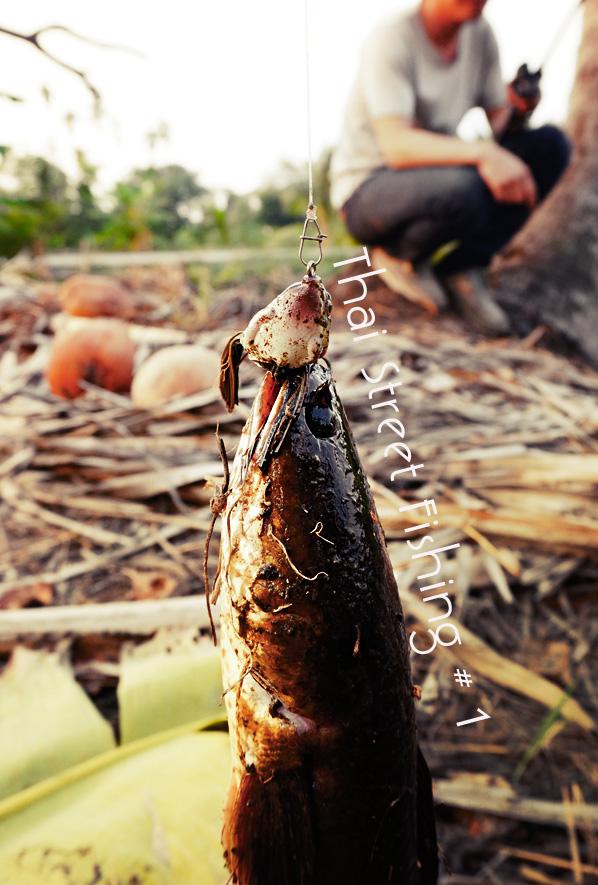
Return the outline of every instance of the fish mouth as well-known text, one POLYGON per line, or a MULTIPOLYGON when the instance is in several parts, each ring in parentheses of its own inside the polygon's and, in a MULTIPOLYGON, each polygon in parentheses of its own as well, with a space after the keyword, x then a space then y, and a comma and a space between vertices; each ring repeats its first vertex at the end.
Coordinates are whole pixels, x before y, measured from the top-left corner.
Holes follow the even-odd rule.
POLYGON ((264 470, 270 457, 279 453, 290 427, 302 411, 309 384, 309 367, 305 366, 298 370, 285 373, 281 380, 270 373, 271 382, 267 375, 263 385, 264 397, 261 404, 261 417, 266 419, 256 441, 255 459, 260 469, 264 470), (276 396, 272 404, 275 391, 276 396))
POLYGON ((279 372, 275 370, 268 371, 263 379, 241 438, 239 449, 238 473, 233 476, 232 483, 240 489, 244 484, 251 462, 255 459, 260 469, 264 472, 271 456, 279 452, 291 425, 300 412, 308 385, 308 366, 298 370, 279 372))
POLYGON ((248 472, 250 463, 255 460, 260 469, 265 472, 271 459, 279 453, 291 427, 303 412, 308 431, 314 436, 321 439, 331 438, 340 428, 340 421, 332 399, 330 388, 331 373, 329 368, 313 363, 296 370, 268 371, 263 380, 245 429, 244 452, 240 480, 242 485, 248 472))

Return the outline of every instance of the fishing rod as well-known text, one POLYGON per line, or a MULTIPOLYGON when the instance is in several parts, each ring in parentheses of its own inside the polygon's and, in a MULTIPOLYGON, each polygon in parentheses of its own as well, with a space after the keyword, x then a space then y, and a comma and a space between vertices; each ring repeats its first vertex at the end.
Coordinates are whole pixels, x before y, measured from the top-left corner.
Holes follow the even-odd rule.
POLYGON ((315 277, 315 269, 322 259, 322 243, 326 236, 321 230, 317 220, 316 207, 314 203, 313 188, 311 121, 310 65, 308 0, 304 0, 305 61, 306 83, 306 110, 307 132, 308 166, 308 202, 303 230, 300 239, 299 258, 307 270, 307 274, 311 277, 315 277), (313 241, 318 243, 319 255, 317 260, 304 261, 303 253, 305 241, 313 241), (309 236, 307 232, 311 223, 315 228, 315 235, 309 236))
MULTIPOLYGON (((553 38, 537 70, 531 72, 527 63, 523 63, 518 69, 515 78, 509 83, 510 88, 517 97, 528 101, 536 98, 536 105, 540 98, 540 85, 543 69, 557 47, 579 9, 585 0, 577 0, 574 6, 570 8, 560 27, 553 38)), ((515 107, 511 107, 508 119, 497 138, 499 142, 529 118, 535 108, 535 104, 522 116, 515 107)))

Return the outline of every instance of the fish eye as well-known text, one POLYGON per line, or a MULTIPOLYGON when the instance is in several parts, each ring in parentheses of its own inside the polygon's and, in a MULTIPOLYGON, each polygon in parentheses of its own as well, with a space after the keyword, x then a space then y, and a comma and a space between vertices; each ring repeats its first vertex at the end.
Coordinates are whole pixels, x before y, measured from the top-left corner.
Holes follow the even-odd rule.
POLYGON ((338 424, 337 419, 332 407, 332 399, 328 382, 325 383, 318 387, 310 397, 305 408, 305 417, 308 427, 317 438, 328 438, 332 436, 336 433, 338 424))

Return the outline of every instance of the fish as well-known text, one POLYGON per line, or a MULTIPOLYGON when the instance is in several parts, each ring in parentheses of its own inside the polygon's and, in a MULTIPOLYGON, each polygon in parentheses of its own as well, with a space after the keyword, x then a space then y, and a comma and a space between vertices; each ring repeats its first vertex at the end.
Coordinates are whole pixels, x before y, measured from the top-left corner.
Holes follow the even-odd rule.
POLYGON ((329 366, 320 356, 297 367, 282 367, 260 355, 268 367, 239 441, 222 516, 219 564, 212 599, 220 598, 222 669, 234 767, 225 804, 222 835, 225 861, 232 882, 242 885, 434 885, 438 871, 431 779, 417 743, 412 679, 404 618, 378 515, 329 366))

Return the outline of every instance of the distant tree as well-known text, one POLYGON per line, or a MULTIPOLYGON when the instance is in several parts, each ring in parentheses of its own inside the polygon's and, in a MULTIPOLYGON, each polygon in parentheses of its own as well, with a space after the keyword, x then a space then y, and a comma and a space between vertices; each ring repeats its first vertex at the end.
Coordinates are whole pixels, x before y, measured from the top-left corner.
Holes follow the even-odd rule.
POLYGON ((18 193, 20 198, 26 200, 54 202, 58 204, 67 202, 68 179, 64 172, 45 158, 32 156, 26 156, 16 160, 14 164, 13 175, 18 184, 18 193))
POLYGON ((206 189, 197 182, 196 175, 178 164, 172 164, 161 167, 135 170, 126 182, 141 192, 145 198, 153 207, 153 217, 151 223, 152 232, 161 239, 171 240, 179 229, 186 223, 188 212, 185 211, 193 201, 207 193, 206 189))
MULTIPOLYGON (((309 194, 308 181, 308 169, 306 164, 296 165, 285 161, 270 178, 264 189, 258 191, 257 196, 266 204, 261 216, 263 222, 276 226, 304 221, 309 194), (280 206, 270 204, 270 194, 275 194, 280 206), (279 208, 278 223, 271 209, 279 208)), ((331 206, 329 192, 329 171, 332 152, 331 148, 325 148, 312 165, 313 192, 317 210, 318 221, 322 230, 328 237, 328 242, 347 242, 351 240, 339 216, 331 206)))
POLYGON ((79 246, 81 240, 89 239, 100 231, 108 216, 98 206, 92 190, 98 170, 85 159, 82 151, 77 153, 79 175, 74 183, 69 180, 62 170, 44 158, 31 156, 15 158, 9 148, 0 152, 0 167, 11 185, 0 189, 0 256, 11 256, 25 248, 41 249, 79 246))
POLYGON ((15 160, 8 151, 4 156, 3 168, 15 182, 14 190, 0 191, 0 255, 10 257, 22 249, 27 247, 39 250, 64 244, 63 232, 69 213, 68 178, 58 167, 43 158, 28 156, 15 160))
POLYGON ((287 211, 284 206, 280 193, 273 189, 268 189, 260 193, 261 206, 258 215, 258 220, 263 224, 275 227, 280 227, 298 220, 297 216, 287 211))
POLYGON ((163 121, 153 130, 147 134, 146 138, 152 157, 157 145, 161 142, 168 142, 170 138, 170 129, 167 123, 163 121))
POLYGON ((264 244, 265 239, 263 225, 259 219, 260 202, 255 195, 243 195, 231 194, 228 201, 227 214, 231 243, 237 245, 260 246, 264 244))
POLYGON ((65 225, 65 246, 78 246, 84 240, 90 241, 92 237, 100 231, 106 220, 106 213, 100 209, 92 190, 97 176, 97 168, 89 163, 82 151, 77 151, 77 163, 79 171, 79 176, 75 188, 76 195, 73 196, 70 202, 69 215, 65 225))
POLYGON ((109 214, 105 223, 99 233, 93 237, 94 243, 109 250, 136 250, 143 251, 153 247, 153 237, 152 228, 156 221, 156 209, 146 194, 139 188, 127 181, 116 185, 113 194, 116 203, 115 207, 109 214))

